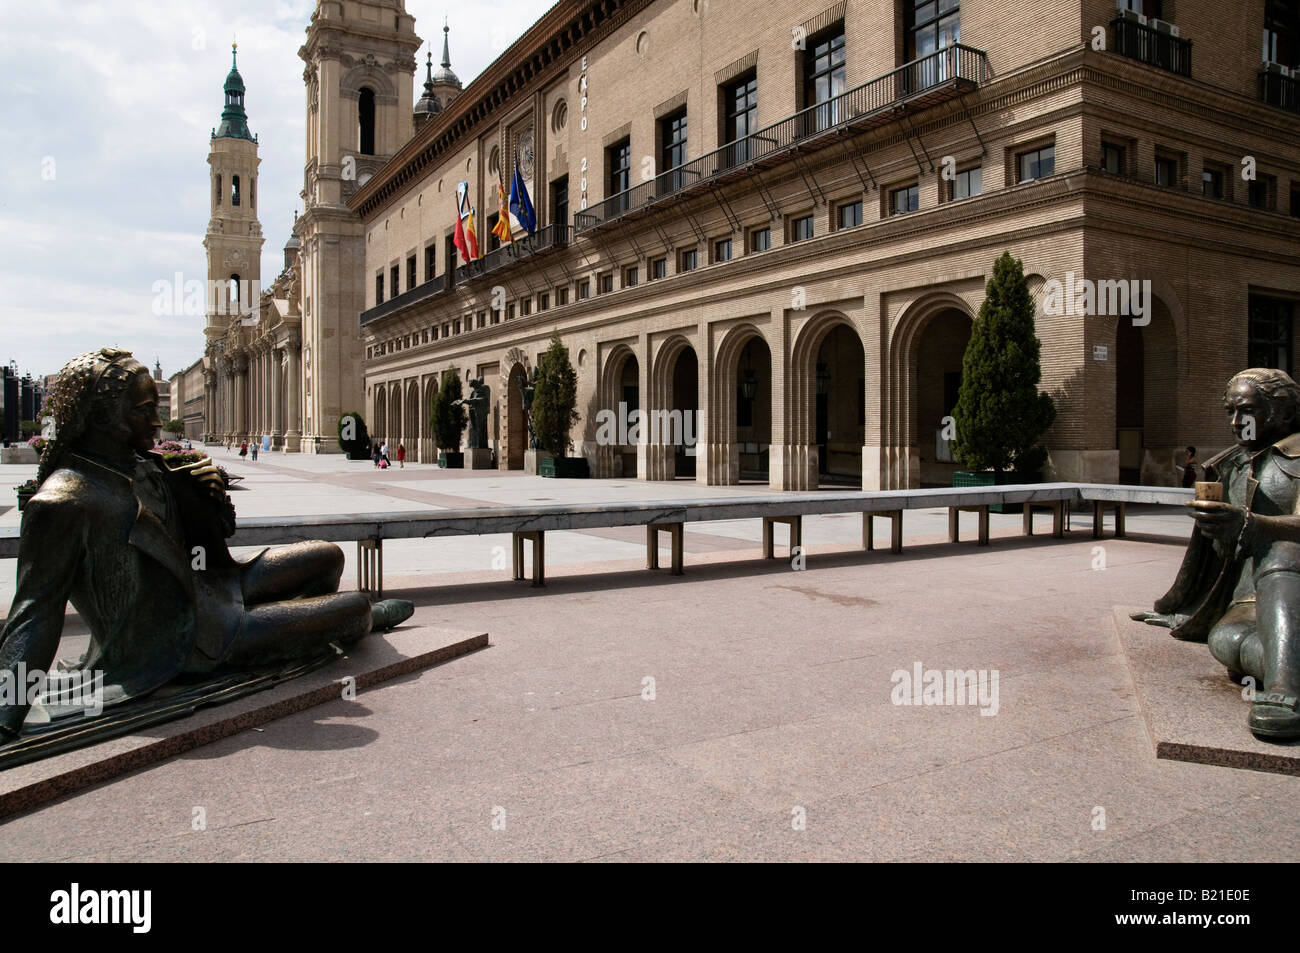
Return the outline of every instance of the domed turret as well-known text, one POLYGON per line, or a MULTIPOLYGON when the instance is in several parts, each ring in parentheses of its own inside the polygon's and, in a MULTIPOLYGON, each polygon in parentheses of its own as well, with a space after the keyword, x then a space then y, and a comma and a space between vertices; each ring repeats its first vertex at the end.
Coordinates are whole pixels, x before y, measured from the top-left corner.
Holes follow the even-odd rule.
POLYGON ((248 128, 244 104, 245 86, 236 64, 237 46, 232 43, 232 68, 224 83, 225 105, 221 116, 222 122, 213 133, 213 138, 238 138, 256 141, 248 128))

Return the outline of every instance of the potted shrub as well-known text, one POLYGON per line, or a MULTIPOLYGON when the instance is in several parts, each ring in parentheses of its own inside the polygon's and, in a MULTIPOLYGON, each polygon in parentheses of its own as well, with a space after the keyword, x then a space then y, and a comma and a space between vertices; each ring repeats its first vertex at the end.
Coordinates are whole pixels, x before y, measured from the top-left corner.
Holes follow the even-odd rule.
POLYGON ((576 408, 576 375, 558 333, 554 332, 547 350, 542 356, 539 362, 533 400, 530 411, 539 447, 544 454, 539 461, 539 475, 546 477, 571 477, 584 478, 589 475, 586 457, 567 457, 571 443, 568 433, 579 418, 576 408))
POLYGON ((372 452, 371 441, 364 419, 359 413, 349 412, 341 416, 337 426, 339 446, 349 461, 369 460, 372 452))
MULTIPOLYGON (((1035 305, 1020 261, 1006 251, 996 262, 963 359, 962 377, 957 405, 953 412, 955 431, 953 453, 966 470, 954 473, 954 486, 981 486, 1039 482, 1047 454, 1040 441, 1055 419, 1055 408, 1051 397, 1037 388, 1041 378, 1040 345, 1034 326, 1035 305)), ((1020 505, 991 507, 996 512, 1020 512, 1020 505)))
POLYGON ((432 398, 431 423, 435 442, 439 450, 438 465, 442 468, 464 468, 464 454, 460 451, 462 437, 467 424, 463 405, 457 404, 462 398, 462 387, 457 368, 452 367, 443 373, 439 389, 432 398))

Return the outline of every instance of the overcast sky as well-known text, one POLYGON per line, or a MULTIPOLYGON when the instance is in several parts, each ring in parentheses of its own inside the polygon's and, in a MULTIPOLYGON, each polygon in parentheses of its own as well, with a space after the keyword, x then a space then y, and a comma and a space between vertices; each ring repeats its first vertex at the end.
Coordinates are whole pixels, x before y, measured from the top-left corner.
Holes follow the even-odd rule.
MULTIPOLYGON (((232 36, 237 39, 250 128, 259 138, 258 213, 265 239, 261 271, 265 284, 278 274, 303 182, 305 96, 299 50, 315 0, 110 0, 32 0, 7 4, 0 20, 0 121, 10 144, 0 155, 0 360, 36 375, 54 373, 78 353, 104 346, 124 346, 150 366, 159 358, 168 377, 202 356, 202 316, 155 315, 155 281, 207 277, 202 240, 209 217, 207 157, 211 131, 219 123, 232 36)), ((549 8, 554 0, 491 0, 452 4, 444 0, 406 0, 418 33, 427 43, 416 55, 422 65, 429 47, 440 60, 443 16, 449 17, 452 67, 466 85, 549 8)))

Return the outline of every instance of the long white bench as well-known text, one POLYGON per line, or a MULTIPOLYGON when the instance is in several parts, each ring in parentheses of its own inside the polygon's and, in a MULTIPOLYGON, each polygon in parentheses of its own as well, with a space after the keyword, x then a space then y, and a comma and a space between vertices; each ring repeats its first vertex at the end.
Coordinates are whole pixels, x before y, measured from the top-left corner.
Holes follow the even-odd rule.
MULTIPOLYGON (((1053 514, 1053 536, 1064 536, 1069 506, 1083 501, 1094 506, 1094 537, 1100 537, 1103 508, 1116 509, 1116 536, 1123 536, 1126 504, 1181 505, 1193 499, 1191 489, 1062 483, 858 492, 801 492, 703 500, 540 505, 527 507, 489 506, 469 509, 242 519, 229 546, 277 545, 309 540, 358 543, 358 588, 383 596, 382 544, 384 540, 511 533, 514 579, 525 579, 525 544, 532 543, 531 583, 543 586, 545 532, 643 525, 647 530, 647 568, 658 569, 658 533, 669 532, 673 574, 683 573, 682 528, 686 522, 763 519, 763 556, 774 559, 774 525, 779 522, 790 526, 790 548, 801 546, 803 516, 862 513, 864 550, 874 548, 874 520, 881 517, 891 520, 891 552, 902 551, 902 515, 905 510, 949 508, 950 540, 957 542, 959 512, 975 510, 980 519, 979 545, 988 545, 988 507, 995 504, 1025 504, 1023 532, 1033 534, 1033 508, 1049 508, 1053 514)), ((0 558, 15 558, 18 553, 18 528, 0 528, 0 558)))

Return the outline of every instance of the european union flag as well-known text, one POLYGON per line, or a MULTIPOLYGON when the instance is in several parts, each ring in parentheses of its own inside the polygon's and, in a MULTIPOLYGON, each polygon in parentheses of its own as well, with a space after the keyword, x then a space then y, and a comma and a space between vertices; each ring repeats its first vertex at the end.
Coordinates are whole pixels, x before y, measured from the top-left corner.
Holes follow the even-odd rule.
POLYGON ((521 226, 531 235, 536 229, 536 216, 534 208, 526 189, 516 156, 510 191, 509 204, 509 209, 521 226))

